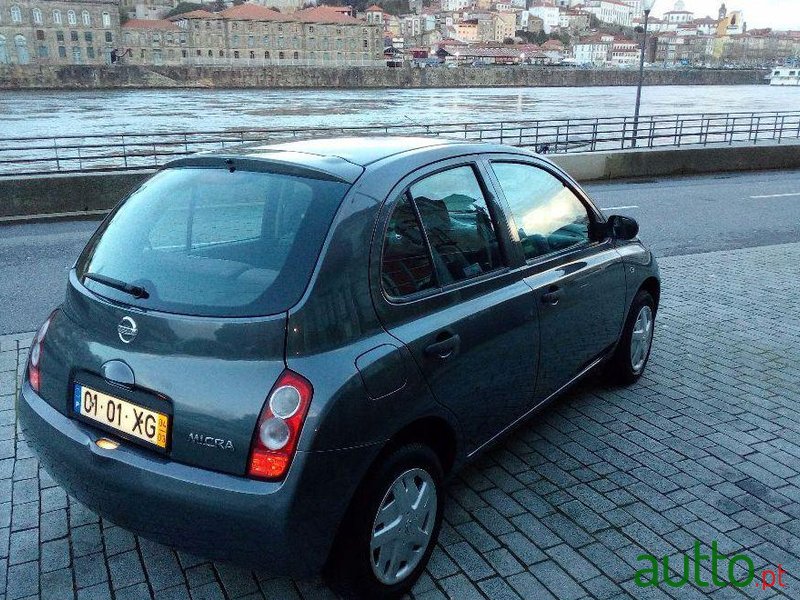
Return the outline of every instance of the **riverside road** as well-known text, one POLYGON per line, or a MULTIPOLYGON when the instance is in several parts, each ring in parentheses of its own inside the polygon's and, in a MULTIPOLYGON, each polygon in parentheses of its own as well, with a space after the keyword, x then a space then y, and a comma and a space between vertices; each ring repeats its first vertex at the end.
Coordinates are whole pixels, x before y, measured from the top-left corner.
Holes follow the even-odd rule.
MULTIPOLYGON (((641 236, 659 257, 787 243, 800 240, 800 171, 773 171, 749 173, 729 173, 695 177, 621 180, 584 186, 606 214, 616 213, 634 216, 641 225, 641 236)), ((34 330, 63 297, 68 271, 99 221, 70 221, 24 224, 0 225, 0 335, 34 330)))

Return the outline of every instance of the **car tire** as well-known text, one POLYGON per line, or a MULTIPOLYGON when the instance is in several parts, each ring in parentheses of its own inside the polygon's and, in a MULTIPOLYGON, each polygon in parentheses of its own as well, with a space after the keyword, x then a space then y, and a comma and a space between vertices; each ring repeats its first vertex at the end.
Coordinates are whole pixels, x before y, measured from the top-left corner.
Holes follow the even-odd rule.
POLYGON ((636 295, 632 303, 619 341, 612 357, 605 369, 606 378, 610 383, 625 385, 635 383, 645 371, 652 347, 656 310, 655 302, 651 294, 645 290, 640 290, 636 295))
POLYGON ((336 590, 346 598, 385 600, 399 598, 410 590, 425 568, 436 543, 442 520, 444 495, 443 481, 444 477, 440 461, 435 452, 426 445, 414 443, 397 448, 389 453, 367 477, 359 488, 337 536, 326 571, 330 582, 336 590), (391 541, 397 535, 397 555, 391 541), (418 509, 413 509, 416 498, 418 509))

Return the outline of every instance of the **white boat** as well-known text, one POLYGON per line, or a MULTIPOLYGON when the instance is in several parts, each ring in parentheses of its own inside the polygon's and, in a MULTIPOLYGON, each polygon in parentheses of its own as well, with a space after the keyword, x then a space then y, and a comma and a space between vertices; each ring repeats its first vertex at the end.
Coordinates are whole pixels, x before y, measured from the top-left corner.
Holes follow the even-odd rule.
POLYGON ((770 77, 770 85, 775 86, 800 86, 800 67, 782 67, 780 68, 775 68, 770 77))

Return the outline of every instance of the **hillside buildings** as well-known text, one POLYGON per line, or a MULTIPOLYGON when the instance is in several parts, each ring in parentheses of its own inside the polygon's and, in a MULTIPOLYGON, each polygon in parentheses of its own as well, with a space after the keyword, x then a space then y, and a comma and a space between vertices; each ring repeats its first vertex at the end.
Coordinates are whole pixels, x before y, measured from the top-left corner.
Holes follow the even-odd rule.
MULTIPOLYGON (((265 66, 271 65, 324 66, 435 66, 441 63, 567 65, 590 68, 634 68, 638 64, 643 21, 642 0, 435 0, 427 6, 419 0, 407 0, 398 12, 396 2, 382 6, 378 1, 357 14, 352 6, 317 6, 304 0, 251 0, 233 5, 233 0, 215 0, 198 10, 177 14, 178 0, 0 0, 0 64, 95 64, 265 66)), ((670 5, 662 2, 664 13, 650 15, 646 62, 663 68, 697 66, 771 66, 776 63, 800 61, 800 32, 749 31, 743 12, 722 3, 716 15, 695 15, 682 0, 670 5)))

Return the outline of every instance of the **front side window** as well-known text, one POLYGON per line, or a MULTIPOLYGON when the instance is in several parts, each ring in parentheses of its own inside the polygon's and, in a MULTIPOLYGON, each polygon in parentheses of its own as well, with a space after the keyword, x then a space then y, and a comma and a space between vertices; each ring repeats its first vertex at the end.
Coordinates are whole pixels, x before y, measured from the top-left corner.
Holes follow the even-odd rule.
POLYGON ((431 175, 413 184, 409 190, 420 214, 423 226, 428 237, 442 285, 458 282, 485 274, 502 266, 498 240, 484 195, 472 166, 461 166, 431 175))
POLYGON ((102 14, 102 24, 104 28, 108 28, 111 27, 111 21, 110 14, 106 12, 105 12, 103 13, 102 14))
POLYGON ((436 288, 434 270, 421 227, 408 196, 404 194, 399 201, 389 221, 383 247, 381 273, 382 286, 387 295, 394 297, 403 297, 436 288))
POLYGON ((83 24, 88 27, 91 26, 91 16, 89 12, 89 11, 84 10, 82 13, 83 24))
POLYGON ((560 180, 546 171, 535 166, 518 163, 493 163, 492 168, 496 175, 507 201, 516 224, 526 260, 534 259, 541 256, 566 249, 589 241, 589 231, 590 219, 586 208, 573 192, 560 180))
POLYGON ((42 24, 43 20, 42 17, 42 13, 40 9, 35 7, 32 11, 32 13, 33 19, 35 24, 42 24))
POLYGON ((69 25, 76 25, 77 23, 77 19, 75 11, 71 10, 69 10, 67 14, 68 20, 69 25))
POLYGON ((53 10, 52 13, 52 19, 54 24, 60 25, 62 22, 61 14, 59 10, 53 10))

